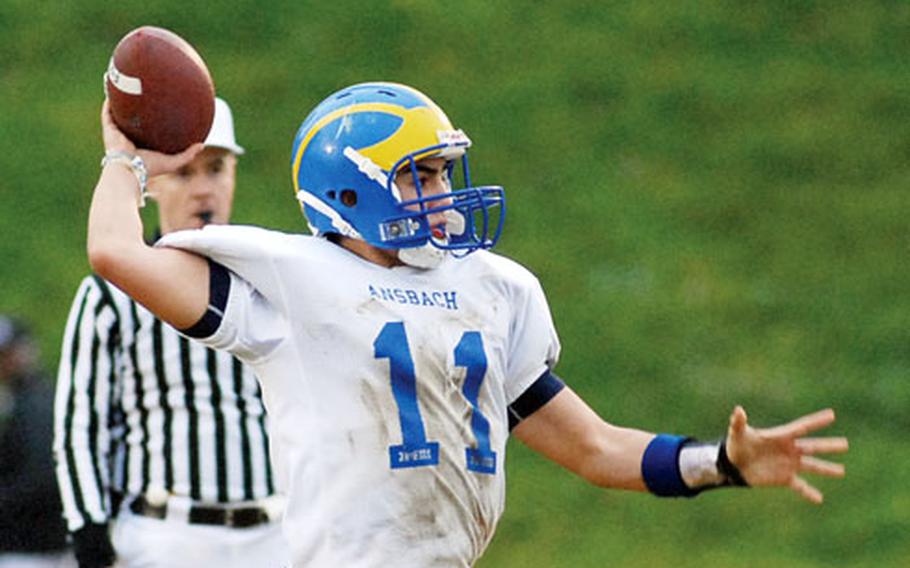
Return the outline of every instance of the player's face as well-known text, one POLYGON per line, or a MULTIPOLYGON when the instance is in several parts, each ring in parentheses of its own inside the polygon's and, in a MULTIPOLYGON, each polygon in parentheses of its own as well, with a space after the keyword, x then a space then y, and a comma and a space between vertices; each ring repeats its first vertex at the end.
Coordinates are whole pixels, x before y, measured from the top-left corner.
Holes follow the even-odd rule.
MULTIPOLYGON (((442 158, 427 158, 416 163, 417 177, 420 183, 421 193, 424 198, 446 194, 451 191, 447 173, 447 161, 442 158)), ((410 166, 405 166, 396 176, 395 182, 400 191, 402 200, 406 201, 417 198, 417 187, 410 166)), ((435 236, 440 237, 445 234, 446 219, 444 213, 433 213, 428 216, 429 223, 434 232, 435 236)), ((451 204, 452 197, 446 197, 438 200, 426 202, 428 208, 451 204)), ((412 206, 411 209, 417 209, 417 206, 412 206)))
MULTIPOLYGON (((417 177, 421 186, 421 195, 426 198, 451 192, 446 169, 447 161, 441 158, 427 158, 416 163, 417 177)), ((341 245, 351 250, 360 256, 380 265, 390 267, 404 264, 397 256, 397 250, 375 247, 359 240, 344 238, 341 245)), ((396 175, 395 183, 398 188, 403 202, 417 198, 417 188, 410 166, 406 166, 396 175)), ((444 214, 440 213, 433 213, 428 216, 429 223, 438 237, 444 236, 446 221, 444 214)), ((452 200, 450 196, 426 203, 427 208, 449 204, 452 200)), ((411 209, 417 210, 420 206, 414 205, 411 209)))
POLYGON ((149 181, 149 193, 158 204, 161 234, 165 234, 178 230, 200 228, 207 224, 225 224, 229 222, 233 199, 235 184, 236 156, 228 150, 217 148, 206 148, 188 164, 173 173, 157 176, 149 181))

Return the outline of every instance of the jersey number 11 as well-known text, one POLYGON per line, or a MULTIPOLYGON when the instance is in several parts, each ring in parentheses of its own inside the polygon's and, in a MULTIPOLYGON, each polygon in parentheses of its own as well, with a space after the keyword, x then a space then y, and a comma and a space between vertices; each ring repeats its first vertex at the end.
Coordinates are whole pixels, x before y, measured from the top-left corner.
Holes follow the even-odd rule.
MULTIPOLYGON (((389 447, 390 467, 394 469, 437 465, 439 461, 439 443, 427 439, 417 397, 415 370, 403 322, 387 322, 374 342, 374 356, 380 359, 389 358, 390 376, 393 395, 397 406, 402 435, 402 444, 389 447)), ((467 470, 488 474, 496 474, 496 454, 491 448, 489 422, 481 412, 478 402, 480 388, 486 374, 487 362, 481 334, 476 331, 465 331, 454 351, 455 365, 466 368, 466 376, 462 392, 472 406, 471 428, 477 443, 477 447, 465 447, 467 470)))

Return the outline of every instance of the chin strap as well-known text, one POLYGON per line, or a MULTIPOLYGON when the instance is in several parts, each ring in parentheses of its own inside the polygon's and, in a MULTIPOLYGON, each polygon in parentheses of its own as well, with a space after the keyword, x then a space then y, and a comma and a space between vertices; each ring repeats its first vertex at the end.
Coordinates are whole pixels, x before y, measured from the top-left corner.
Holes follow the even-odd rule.
MULTIPOLYGON (((404 248, 398 250, 398 257, 401 261, 410 266, 423 269, 432 269, 438 267, 448 254, 448 250, 437 247, 432 242, 432 236, 430 241, 419 247, 404 248)), ((448 210, 444 212, 446 220, 445 230, 446 236, 438 241, 447 244, 449 235, 460 235, 464 233, 466 224, 462 214, 454 210, 448 210)))
POLYGON ((438 267, 447 255, 447 251, 436 247, 429 243, 422 246, 402 249, 398 249, 398 258, 404 263, 410 266, 423 269, 432 269, 438 267))

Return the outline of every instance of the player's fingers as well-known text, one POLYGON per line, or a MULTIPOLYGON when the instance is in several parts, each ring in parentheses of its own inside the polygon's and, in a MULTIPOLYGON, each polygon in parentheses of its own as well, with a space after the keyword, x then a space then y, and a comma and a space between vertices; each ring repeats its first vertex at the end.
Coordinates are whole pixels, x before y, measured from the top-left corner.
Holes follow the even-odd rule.
POLYGON ((164 154, 156 152, 144 151, 142 153, 146 158, 149 169, 149 174, 154 175, 175 170, 190 162, 205 146, 201 143, 197 143, 192 145, 185 150, 177 154, 164 154))
POLYGON ((794 476, 789 485, 790 488, 806 500, 816 504, 821 504, 823 501, 823 497, 822 493, 799 476, 794 476))
POLYGON ((796 446, 804 455, 812 455, 820 453, 844 453, 848 451, 849 447, 848 439, 845 437, 826 437, 822 438, 802 438, 795 441, 796 446))
POLYGON ((195 157, 199 152, 203 150, 205 144, 201 143, 196 143, 190 146, 182 152, 174 156, 181 161, 188 161, 195 157))
POLYGON ((135 146, 119 129, 114 122, 111 114, 108 100, 105 98, 101 112, 102 137, 106 152, 111 152, 122 151, 131 154, 136 152, 135 146))
POLYGON ((737 405, 731 414, 729 423, 730 433, 736 435, 737 435, 743 432, 746 426, 748 418, 746 413, 742 406, 737 405))
POLYGON ((802 456, 800 459, 800 471, 810 473, 831 477, 843 477, 845 474, 845 465, 816 458, 809 456, 802 456))
POLYGON ((101 120, 102 126, 106 128, 110 128, 113 124, 113 120, 110 111, 109 102, 107 98, 104 99, 101 110, 101 120))
POLYGON ((768 434, 775 436, 800 437, 804 436, 809 433, 827 426, 835 421, 835 412, 831 409, 825 409, 798 418, 784 425, 769 429, 768 434))

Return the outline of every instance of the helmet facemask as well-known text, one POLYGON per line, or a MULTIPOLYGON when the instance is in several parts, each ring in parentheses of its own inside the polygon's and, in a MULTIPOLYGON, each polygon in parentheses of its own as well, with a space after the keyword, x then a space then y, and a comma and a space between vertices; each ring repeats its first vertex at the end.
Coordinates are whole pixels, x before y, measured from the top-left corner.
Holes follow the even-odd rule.
POLYGON ((415 195, 403 200, 399 187, 390 176, 386 189, 398 200, 398 213, 382 220, 380 226, 382 241, 377 247, 399 249, 399 258, 407 264, 428 268, 439 263, 448 252, 459 258, 479 249, 488 249, 495 245, 501 232, 504 213, 504 195, 501 187, 475 187, 471 185, 467 156, 462 148, 453 152, 457 157, 446 162, 443 176, 448 192, 426 195, 420 179, 419 164, 422 159, 446 156, 439 152, 429 153, 425 151, 405 156, 394 166, 399 176, 410 176, 415 195), (464 189, 452 190, 452 179, 457 169, 460 173, 464 189))

